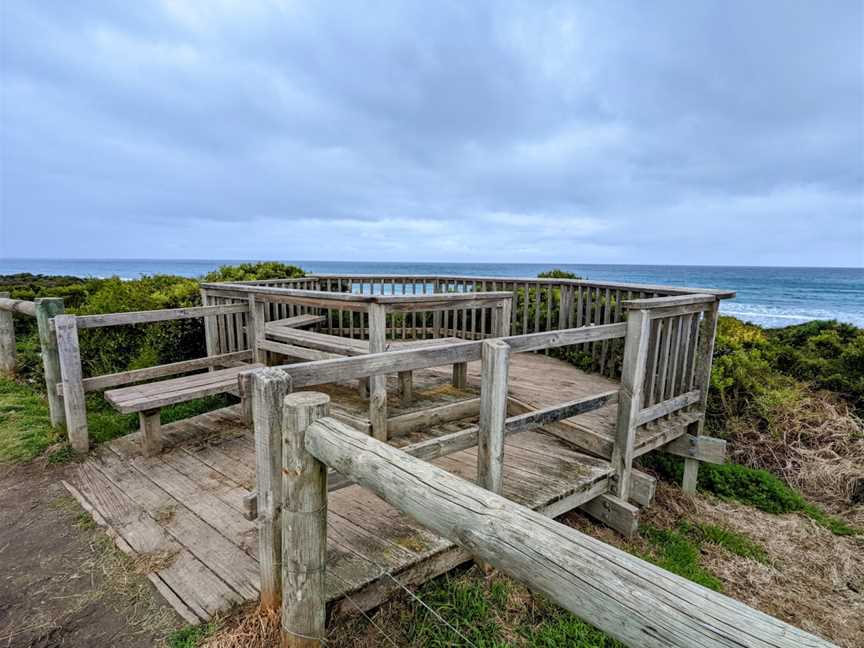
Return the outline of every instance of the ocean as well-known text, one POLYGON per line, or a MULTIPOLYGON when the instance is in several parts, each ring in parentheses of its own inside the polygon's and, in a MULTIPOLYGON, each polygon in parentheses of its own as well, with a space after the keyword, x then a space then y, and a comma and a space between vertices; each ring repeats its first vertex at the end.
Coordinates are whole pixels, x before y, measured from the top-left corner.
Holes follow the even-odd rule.
MULTIPOLYGON (((575 273, 587 279, 737 290, 737 298, 722 302, 721 312, 767 327, 779 327, 819 319, 834 319, 864 327, 864 268, 802 268, 715 266, 669 266, 647 265, 451 263, 313 261, 288 261, 311 273, 372 274, 408 274, 533 277, 539 272, 555 267, 575 273)), ((242 262, 235 260, 120 260, 0 259, 0 274, 24 273, 103 277, 117 276, 127 280, 146 274, 172 274, 193 277, 200 276, 222 265, 242 262)))

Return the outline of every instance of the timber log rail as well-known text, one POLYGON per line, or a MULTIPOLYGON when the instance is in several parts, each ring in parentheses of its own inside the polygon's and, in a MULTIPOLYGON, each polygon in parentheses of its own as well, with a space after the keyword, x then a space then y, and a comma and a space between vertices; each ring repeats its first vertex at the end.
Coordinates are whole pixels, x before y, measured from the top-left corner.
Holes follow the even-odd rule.
MULTIPOLYGON (((486 404, 498 405, 497 413, 482 409, 477 485, 416 457, 416 453, 395 449, 329 416, 329 396, 314 392, 291 392, 292 377, 276 369, 261 369, 250 374, 257 441, 273 441, 267 467, 259 464, 259 475, 271 480, 267 506, 265 533, 276 530, 272 523, 280 520, 272 562, 261 562, 262 578, 269 577, 269 592, 262 583, 262 605, 281 608, 282 647, 309 647, 326 645, 328 468, 367 489, 429 529, 468 550, 481 564, 501 569, 612 636, 633 647, 827 647, 833 644, 603 543, 496 494, 501 477, 504 427, 500 400, 490 397, 486 404)), ((483 341, 484 376, 500 375, 508 346, 504 341, 483 341)))

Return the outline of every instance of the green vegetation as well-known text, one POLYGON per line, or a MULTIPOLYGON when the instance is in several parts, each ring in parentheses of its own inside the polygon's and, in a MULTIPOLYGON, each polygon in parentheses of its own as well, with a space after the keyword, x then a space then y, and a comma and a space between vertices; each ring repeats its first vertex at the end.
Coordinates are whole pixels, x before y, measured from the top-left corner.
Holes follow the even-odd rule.
MULTIPOLYGON (((852 527, 839 518, 829 515, 818 506, 808 501, 797 491, 773 474, 765 470, 752 468, 737 464, 724 464, 720 465, 702 464, 700 467, 697 487, 699 491, 709 493, 722 499, 733 500, 772 514, 801 513, 838 535, 855 535, 863 532, 852 527)), ((678 484, 683 476, 683 460, 668 455, 654 454, 645 461, 663 477, 678 484)))
POLYGON ((761 562, 768 562, 768 555, 764 548, 747 536, 713 524, 681 519, 674 528, 665 529, 646 524, 640 528, 640 536, 648 542, 650 548, 649 552, 635 552, 641 557, 671 572, 716 591, 722 591, 722 582, 700 563, 703 545, 709 544, 717 546, 735 555, 761 562))
POLYGON ((556 268, 546 271, 542 272, 538 274, 538 278, 572 279, 577 280, 582 278, 574 273, 556 268))
POLYGON ((704 543, 716 545, 738 556, 764 563, 768 563, 768 555, 765 549, 755 541, 744 535, 714 524, 681 520, 678 524, 678 530, 683 534, 691 538, 700 545, 704 543))
MULTIPOLYGON (((197 306, 201 304, 198 280, 170 275, 145 276, 134 280, 122 280, 117 277, 105 279, 86 279, 23 274, 0 277, 0 290, 10 291, 12 297, 30 300, 40 297, 64 297, 66 312, 81 315, 197 306)), ((190 319, 151 324, 82 330, 79 334, 84 375, 98 375, 180 361, 205 355, 202 319, 190 319)), ((33 318, 15 317, 18 348, 18 372, 20 377, 38 389, 44 389, 38 339, 33 318)), ((233 281, 303 276, 303 271, 295 266, 273 262, 221 267, 205 276, 204 281, 233 281)))
POLYGON ((45 396, 27 386, 8 379, 0 379, 0 461, 25 461, 41 454, 49 447, 60 442, 62 438, 60 431, 52 429, 45 396))
POLYGON ((550 648, 567 645, 576 648, 619 648, 621 644, 543 597, 532 593, 518 583, 500 575, 488 580, 475 567, 457 575, 447 575, 423 585, 417 596, 434 610, 436 615, 414 600, 400 617, 396 628, 404 641, 398 645, 420 646, 432 648, 473 645, 479 648, 502 648, 508 646, 531 648, 550 648), (446 620, 444 624, 436 614, 446 620))
POLYGON ((688 579, 715 591, 722 591, 722 585, 719 580, 699 564, 700 551, 698 543, 686 534, 674 529, 662 529, 649 525, 642 525, 640 533, 650 544, 653 550, 651 554, 639 556, 666 570, 688 579))
POLYGON ((209 636, 217 629, 218 623, 210 621, 210 623, 193 626, 186 626, 170 634, 167 639, 167 644, 169 648, 196 648, 209 636))
MULTIPOLYGON (((53 463, 67 461, 73 456, 62 429, 51 428, 47 401, 44 395, 28 385, 0 377, 0 461, 28 461, 48 451, 48 460, 53 463)), ((88 394, 88 424, 92 442, 101 443, 137 430, 139 424, 137 414, 124 415, 115 411, 97 394, 88 394)), ((161 414, 162 422, 167 423, 228 406, 237 400, 228 395, 217 395, 163 408, 161 414)))
MULTIPOLYGON (((18 274, 0 277, 0 290, 9 291, 12 297, 29 300, 41 297, 63 297, 67 312, 80 315, 185 307, 201 305, 199 283, 196 279, 165 275, 145 276, 137 280, 105 279, 84 279, 73 277, 18 274)), ((49 460, 55 462, 71 459, 71 452, 61 431, 52 429, 44 396, 45 385, 35 322, 32 318, 15 317, 19 381, 0 380, 0 461, 27 461, 50 450, 49 460)), ((205 355, 202 319, 191 319, 141 325, 88 329, 79 332, 84 375, 99 375, 180 361, 205 355)), ((108 406, 99 393, 87 395, 88 423, 92 442, 99 443, 130 433, 138 428, 137 415, 121 415, 108 406)), ((304 276, 301 268, 275 262, 222 267, 204 277, 206 281, 232 281, 304 276)), ((231 404, 231 396, 221 395, 163 408, 161 421, 168 423, 231 404)))
POLYGON ((729 419, 743 419, 774 435, 782 434, 786 414, 813 389, 828 390, 862 414, 864 406, 864 330, 834 321, 819 321, 778 329, 766 329, 728 317, 720 317, 712 370, 712 392, 709 404, 709 421, 715 429, 722 430, 729 419))

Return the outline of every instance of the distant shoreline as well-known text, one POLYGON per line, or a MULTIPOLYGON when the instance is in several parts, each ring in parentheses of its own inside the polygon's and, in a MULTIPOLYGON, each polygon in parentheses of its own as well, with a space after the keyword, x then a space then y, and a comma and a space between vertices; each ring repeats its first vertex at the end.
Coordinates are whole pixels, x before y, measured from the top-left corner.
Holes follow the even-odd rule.
MULTIPOLYGON (((359 274, 423 274, 485 276, 534 277, 539 272, 557 267, 588 279, 736 290, 737 299, 723 302, 722 313, 769 328, 776 328, 809 321, 834 319, 864 328, 864 268, 792 268, 725 266, 684 266, 530 263, 414 263, 335 261, 293 261, 308 273, 359 274)), ((115 276, 125 279, 134 279, 146 274, 168 274, 196 278, 232 261, 225 260, 198 260, 0 259, 0 276, 24 272, 38 274, 101 278, 115 276)))

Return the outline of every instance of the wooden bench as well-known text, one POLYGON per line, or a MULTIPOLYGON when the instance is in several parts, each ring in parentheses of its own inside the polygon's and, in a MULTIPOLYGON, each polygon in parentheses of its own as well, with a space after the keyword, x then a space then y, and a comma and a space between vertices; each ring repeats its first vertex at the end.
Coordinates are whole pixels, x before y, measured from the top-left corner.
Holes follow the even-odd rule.
POLYGON ((238 393, 238 375, 243 371, 264 366, 260 364, 245 364, 235 367, 139 385, 110 390, 104 393, 106 400, 121 413, 139 413, 142 448, 143 454, 148 457, 158 453, 162 450, 160 412, 162 407, 221 393, 238 393))

